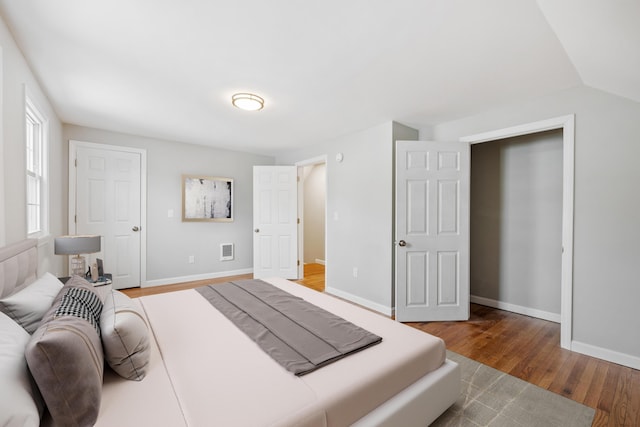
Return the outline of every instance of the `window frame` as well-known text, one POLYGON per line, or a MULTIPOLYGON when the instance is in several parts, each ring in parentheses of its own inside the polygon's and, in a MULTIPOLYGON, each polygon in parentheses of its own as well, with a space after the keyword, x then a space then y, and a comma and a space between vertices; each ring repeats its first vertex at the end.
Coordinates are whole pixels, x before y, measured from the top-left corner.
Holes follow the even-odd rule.
POLYGON ((27 238, 41 238, 49 235, 49 220, 48 216, 49 206, 48 153, 49 145, 49 121, 47 117, 35 102, 25 86, 25 105, 24 126, 25 134, 24 138, 25 150, 25 215, 27 238))

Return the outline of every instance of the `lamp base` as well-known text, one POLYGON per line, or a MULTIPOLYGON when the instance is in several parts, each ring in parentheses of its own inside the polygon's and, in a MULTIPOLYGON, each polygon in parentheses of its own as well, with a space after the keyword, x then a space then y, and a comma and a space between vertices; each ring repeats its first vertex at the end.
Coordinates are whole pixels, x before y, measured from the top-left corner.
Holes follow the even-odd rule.
POLYGON ((86 268, 85 257, 78 255, 70 258, 70 265, 71 269, 70 274, 73 275, 78 275, 84 277, 86 272, 86 268))

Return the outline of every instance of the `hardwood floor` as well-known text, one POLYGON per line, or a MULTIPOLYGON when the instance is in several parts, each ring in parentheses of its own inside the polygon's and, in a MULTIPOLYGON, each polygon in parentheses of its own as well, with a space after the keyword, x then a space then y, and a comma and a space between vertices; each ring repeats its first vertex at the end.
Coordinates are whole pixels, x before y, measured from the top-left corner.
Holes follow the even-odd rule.
POLYGON ((411 326, 442 338, 450 350, 536 385, 596 409, 593 426, 640 426, 640 371, 573 352, 560 348, 560 325, 555 323, 478 305, 471 304, 471 320, 464 322, 453 322, 407 323, 411 326))
POLYGON ((321 264, 314 263, 304 264, 304 278, 295 282, 305 285, 310 288, 318 291, 323 292, 325 288, 325 266, 321 264))
POLYGON ((253 274, 244 274, 246 275, 229 276, 213 279, 209 279, 159 286, 143 288, 133 288, 120 290, 131 298, 136 298, 142 296, 151 295, 182 290, 195 288, 197 287, 215 283, 223 283, 228 281, 253 278, 253 274))
MULTIPOLYGON (((596 409, 592 427, 640 427, 640 371, 573 352, 560 348, 560 324, 553 323, 483 306, 471 304, 471 319, 466 322, 414 322, 407 325, 442 338, 450 350, 546 389, 596 409)), ((149 288, 124 290, 131 297, 191 288, 205 284, 252 277, 252 274, 149 288)), ((322 292, 325 285, 325 266, 318 264, 306 264, 305 269, 305 278, 296 282, 322 292)))

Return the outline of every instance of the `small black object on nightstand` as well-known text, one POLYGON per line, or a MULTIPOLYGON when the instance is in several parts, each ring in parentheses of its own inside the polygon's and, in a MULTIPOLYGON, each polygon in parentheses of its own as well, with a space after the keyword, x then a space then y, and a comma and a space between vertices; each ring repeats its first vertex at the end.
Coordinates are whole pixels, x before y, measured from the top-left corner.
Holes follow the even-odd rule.
MULTIPOLYGON (((95 286, 99 286, 108 285, 112 283, 112 274, 108 273, 105 273, 99 277, 97 281, 92 281, 90 277, 85 277, 85 278, 88 282, 93 284, 95 286)), ((59 280, 64 284, 70 279, 70 275, 65 277, 58 277, 58 281, 59 280)))

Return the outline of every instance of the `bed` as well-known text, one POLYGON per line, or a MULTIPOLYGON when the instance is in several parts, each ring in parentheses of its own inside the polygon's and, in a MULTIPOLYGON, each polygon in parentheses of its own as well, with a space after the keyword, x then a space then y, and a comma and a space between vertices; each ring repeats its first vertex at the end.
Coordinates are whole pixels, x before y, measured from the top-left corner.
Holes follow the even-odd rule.
MULTIPOLYGON (((425 426, 432 422, 458 399, 460 388, 460 370, 456 363, 446 359, 445 347, 442 340, 331 296, 311 290, 281 278, 270 278, 265 281, 382 337, 382 342, 302 376, 295 376, 285 370, 209 303, 195 289, 130 299, 131 311, 139 313, 148 329, 149 337, 144 379, 136 381, 124 378, 105 364, 99 392, 99 405, 96 426, 302 426, 425 426)), ((0 248, 0 304, 43 280, 37 276, 37 255, 35 242, 28 240, 0 248)), ((0 411, 25 405, 40 412, 43 408, 35 386, 23 378, 20 383, 26 390, 18 397, 15 391, 0 390, 0 400, 8 402, 0 411), (36 402, 29 406, 30 397, 36 402)), ((41 422, 16 413, 14 425, 47 425, 53 423, 46 410, 41 422)), ((30 337, 20 333, 20 343, 33 340, 43 327, 34 325, 37 329, 30 337)), ((103 300, 113 293, 107 286, 95 289, 103 300)), ((20 369, 28 370, 23 362, 20 369)))

